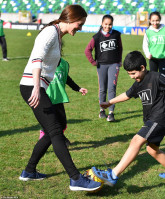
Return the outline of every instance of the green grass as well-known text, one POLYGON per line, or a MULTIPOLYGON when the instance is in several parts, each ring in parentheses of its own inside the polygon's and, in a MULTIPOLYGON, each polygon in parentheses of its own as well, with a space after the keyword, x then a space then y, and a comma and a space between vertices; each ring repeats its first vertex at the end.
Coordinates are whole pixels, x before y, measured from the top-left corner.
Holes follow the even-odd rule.
MULTIPOLYGON (((30 31, 32 34, 31 38, 26 36, 28 31, 24 30, 5 30, 8 47, 8 57, 12 60, 8 62, 0 62, 0 149, 1 153, 0 158, 0 196, 16 196, 22 199, 73 199, 104 198, 123 199, 156 199, 154 198, 164 199, 165 195, 165 181, 159 178, 158 174, 165 171, 158 163, 147 154, 144 146, 136 160, 131 164, 121 176, 119 181, 114 188, 104 186, 100 192, 91 194, 84 192, 71 192, 69 189, 69 179, 64 169, 59 161, 54 154, 51 146, 36 168, 49 176, 46 180, 35 182, 21 182, 18 178, 22 170, 26 165, 33 148, 39 137, 39 133, 40 127, 33 115, 32 111, 25 103, 22 98, 19 91, 19 82, 31 51, 37 31, 30 31)), ((84 54, 85 47, 93 35, 92 33, 77 33, 74 38, 68 35, 64 36, 64 44, 63 51, 64 57, 70 64, 70 75, 80 86, 88 89, 88 93, 85 97, 67 87, 67 92, 71 102, 65 105, 68 122, 68 127, 65 135, 71 140, 72 144, 70 148, 70 152, 75 163, 81 173, 92 166, 96 166, 102 169, 106 168, 104 163, 113 168, 118 163, 124 152, 127 148, 132 137, 141 128, 142 122, 142 106, 139 99, 132 99, 124 103, 120 103, 116 105, 115 113, 116 123, 110 123, 98 118, 99 109, 98 100, 98 83, 96 69, 87 60, 84 54)), ((123 47, 123 59, 128 52, 134 50, 142 51, 142 36, 122 35, 123 47)), ((131 86, 133 82, 126 73, 123 68, 121 68, 118 81, 117 94, 124 92, 131 86)), ((165 149, 165 140, 160 148, 165 149)))

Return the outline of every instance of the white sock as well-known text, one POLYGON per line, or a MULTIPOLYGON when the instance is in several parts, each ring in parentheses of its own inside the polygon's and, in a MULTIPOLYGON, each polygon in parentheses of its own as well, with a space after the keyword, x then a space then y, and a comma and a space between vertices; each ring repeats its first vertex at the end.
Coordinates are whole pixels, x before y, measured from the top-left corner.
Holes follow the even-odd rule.
POLYGON ((118 178, 112 169, 112 177, 113 179, 117 179, 118 178))

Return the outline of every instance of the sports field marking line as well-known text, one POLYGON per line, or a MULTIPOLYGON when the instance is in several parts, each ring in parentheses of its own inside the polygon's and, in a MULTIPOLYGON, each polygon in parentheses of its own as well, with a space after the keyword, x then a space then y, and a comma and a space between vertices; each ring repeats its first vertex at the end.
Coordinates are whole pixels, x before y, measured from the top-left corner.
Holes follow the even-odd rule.
MULTIPOLYGON (((8 57, 9 60, 12 59, 10 60, 15 59, 28 59, 30 57, 28 56, 21 56, 19 57, 8 57)), ((3 60, 3 58, 0 58, 0 60, 3 60)))

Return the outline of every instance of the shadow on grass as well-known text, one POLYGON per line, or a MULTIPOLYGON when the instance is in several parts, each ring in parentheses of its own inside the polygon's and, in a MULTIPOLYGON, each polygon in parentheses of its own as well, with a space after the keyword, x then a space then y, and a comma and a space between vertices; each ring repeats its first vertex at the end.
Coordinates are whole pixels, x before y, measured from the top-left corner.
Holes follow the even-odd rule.
POLYGON ((115 123, 130 119, 139 117, 143 116, 143 114, 142 110, 135 110, 135 111, 121 112, 118 111, 116 114, 119 115, 125 115, 125 117, 121 118, 116 120, 115 123), (142 114, 132 115, 133 113, 134 114, 135 113, 140 113, 142 114), (130 115, 131 114, 131 115, 132 116, 128 116, 126 115, 130 115))
POLYGON ((11 135, 18 133, 24 133, 30 131, 39 130, 41 128, 39 124, 37 125, 36 125, 29 127, 17 129, 10 130, 0 131, 0 137, 4 136, 11 135))
POLYGON ((89 122, 93 120, 90 119, 71 119, 67 120, 67 123, 72 124, 78 123, 89 122))
POLYGON ((133 194, 143 192, 146 190, 151 190, 151 189, 159 187, 159 188, 165 186, 165 184, 164 183, 160 183, 160 184, 149 186, 141 187, 134 185, 129 186, 127 189, 127 190, 129 194, 133 194))
MULTIPOLYGON (((30 131, 40 130, 41 128, 42 127, 38 124, 30 127, 22 128, 17 129, 9 130, 0 131, 0 137, 4 136, 11 135, 18 133, 22 133, 30 131)), ((83 122, 90 121, 92 120, 84 119, 70 119, 72 120, 68 120, 68 123, 74 124, 75 123, 81 123, 83 122)))
POLYGON ((141 110, 133 110, 135 111, 130 111, 124 112, 126 111, 122 112, 123 111, 119 112, 119 110, 117 114, 126 114, 139 113, 143 113, 143 111, 141 110))
POLYGON ((116 142, 126 142, 132 138, 135 134, 136 133, 132 133, 128 135, 124 134, 125 135, 118 135, 111 137, 107 137, 103 140, 99 141, 98 140, 94 141, 80 142, 82 141, 78 142, 80 141, 76 141, 72 143, 71 144, 71 148, 68 149, 71 150, 80 150, 88 148, 95 148, 106 145, 115 143, 116 142), (86 145, 88 146, 76 147, 78 145, 82 144, 86 145))
POLYGON ((13 60, 22 59, 29 59, 29 56, 20 56, 22 57, 19 56, 17 57, 9 57, 9 60, 13 60))
POLYGON ((113 123, 116 123, 126 120, 134 118, 138 118, 142 116, 142 113, 141 115, 139 114, 137 115, 133 115, 124 117, 119 119, 115 119, 115 122, 113 123))

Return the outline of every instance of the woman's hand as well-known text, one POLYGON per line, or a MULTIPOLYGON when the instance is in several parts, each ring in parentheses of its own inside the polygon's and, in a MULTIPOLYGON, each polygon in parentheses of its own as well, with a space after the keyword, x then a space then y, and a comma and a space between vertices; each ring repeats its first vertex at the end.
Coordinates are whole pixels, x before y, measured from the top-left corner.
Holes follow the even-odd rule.
POLYGON ((40 87, 34 87, 31 94, 30 98, 28 99, 29 103, 30 106, 35 108, 39 105, 40 99, 40 87))
POLYGON ((30 98, 28 99, 29 103, 30 106, 34 108, 36 108, 38 105, 40 101, 40 77, 41 69, 39 68, 35 68, 32 70, 33 76, 34 88, 33 88, 30 98))

